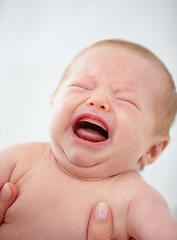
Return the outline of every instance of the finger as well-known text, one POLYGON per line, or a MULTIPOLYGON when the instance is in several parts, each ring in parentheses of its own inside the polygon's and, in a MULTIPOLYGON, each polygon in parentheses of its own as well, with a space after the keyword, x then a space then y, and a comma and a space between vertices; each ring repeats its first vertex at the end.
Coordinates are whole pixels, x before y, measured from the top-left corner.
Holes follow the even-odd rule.
POLYGON ((88 229, 88 240, 111 240, 112 232, 112 214, 110 209, 106 203, 98 203, 96 207, 93 210, 90 219, 88 229))
POLYGON ((0 224, 1 224, 4 218, 5 214, 7 210, 12 204, 15 200, 18 194, 16 186, 12 183, 9 182, 5 184, 2 188, 0 194, 0 224))

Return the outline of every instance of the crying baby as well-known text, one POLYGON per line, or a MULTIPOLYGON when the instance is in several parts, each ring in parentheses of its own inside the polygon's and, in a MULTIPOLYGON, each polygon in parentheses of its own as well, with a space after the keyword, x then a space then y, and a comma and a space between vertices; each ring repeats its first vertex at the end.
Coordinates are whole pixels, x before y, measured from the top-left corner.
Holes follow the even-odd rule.
POLYGON ((87 226, 92 208, 100 201, 106 202, 112 210, 113 218, 113 226, 112 239, 127 240, 131 238, 144 240, 151 239, 154 235, 156 240, 168 239, 173 240, 177 239, 177 224, 170 214, 167 204, 161 195, 152 187, 145 182, 139 173, 139 169, 143 166, 154 162, 167 145, 169 141, 169 130, 175 116, 177 107, 177 98, 174 83, 168 71, 162 62, 151 52, 140 45, 120 40, 106 40, 97 43, 83 50, 66 70, 52 98, 52 113, 49 127, 51 143, 28 143, 8 147, 0 151, 0 188, 8 181, 15 183, 20 195, 6 213, 4 220, 0 227, 0 240, 7 240, 56 240, 60 239, 67 240, 86 240, 87 234, 87 226))

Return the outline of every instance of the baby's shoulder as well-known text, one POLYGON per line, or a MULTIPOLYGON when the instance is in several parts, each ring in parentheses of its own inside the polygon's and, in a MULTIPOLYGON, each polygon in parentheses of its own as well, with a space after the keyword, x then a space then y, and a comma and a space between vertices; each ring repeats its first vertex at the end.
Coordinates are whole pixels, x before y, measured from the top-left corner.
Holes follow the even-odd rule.
POLYGON ((49 143, 31 142, 29 143, 18 144, 10 146, 9 146, 5 148, 0 151, 0 166, 5 168, 3 169, 11 169, 12 174, 11 175, 11 181, 15 182, 26 172, 30 169, 34 167, 39 161, 39 159, 42 159, 48 149, 50 152, 50 145, 49 143))
POLYGON ((16 164, 16 165, 23 164, 23 165, 27 164, 33 164, 43 155, 46 150, 50 148, 50 144, 48 143, 34 142, 30 142, 28 143, 17 144, 10 146, 9 146, 1 150, 0 151, 0 159, 1 161, 12 162, 16 164))
POLYGON ((114 181, 115 183, 114 189, 115 193, 118 191, 120 191, 127 196, 127 200, 132 204, 128 204, 130 205, 128 206, 136 204, 137 206, 141 203, 144 204, 152 202, 160 203, 166 205, 166 202, 163 197, 154 187, 147 183, 139 173, 135 171, 134 172, 132 171, 133 172, 128 172, 123 174, 117 178, 117 181, 114 181))
POLYGON ((159 191, 149 184, 142 178, 142 180, 136 182, 135 187, 132 186, 132 190, 133 189, 130 201, 129 208, 140 209, 141 207, 144 208, 148 209, 148 208, 152 210, 153 208, 160 207, 168 209, 168 206, 166 201, 159 191))

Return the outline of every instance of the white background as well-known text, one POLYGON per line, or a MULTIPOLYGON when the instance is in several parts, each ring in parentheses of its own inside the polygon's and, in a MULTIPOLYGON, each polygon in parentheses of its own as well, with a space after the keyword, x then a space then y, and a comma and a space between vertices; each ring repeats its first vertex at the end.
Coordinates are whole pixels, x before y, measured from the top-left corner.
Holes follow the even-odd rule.
MULTIPOLYGON (((70 62, 73 57, 82 49, 96 41, 109 38, 119 38, 137 42, 149 48, 157 54, 164 62, 173 76, 177 86, 177 0, 150 0, 146 1, 138 0, 63 0, 0 0, 0 148, 16 143, 28 141, 49 141, 48 130, 48 124, 50 112, 50 96, 57 84, 64 69, 70 62)), ((174 216, 177 220, 177 122, 171 130, 171 142, 169 146, 158 160, 152 165, 146 168, 142 173, 145 179, 157 189, 166 199, 174 216)))

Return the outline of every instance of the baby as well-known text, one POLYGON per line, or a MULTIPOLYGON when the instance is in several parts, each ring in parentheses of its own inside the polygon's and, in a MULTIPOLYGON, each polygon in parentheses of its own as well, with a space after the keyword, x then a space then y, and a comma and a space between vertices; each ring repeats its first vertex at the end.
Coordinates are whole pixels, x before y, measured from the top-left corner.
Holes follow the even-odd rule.
POLYGON ((97 43, 87 48, 78 55, 66 70, 63 77, 52 98, 52 114, 49 129, 52 143, 30 143, 8 147, 0 152, 0 188, 8 181, 15 183, 19 191, 19 195, 16 201, 7 211, 4 220, 0 227, 0 240, 86 240, 89 217, 92 209, 98 202, 103 201, 107 203, 112 210, 113 218, 113 228, 112 239, 127 240, 132 237, 138 240, 177 240, 177 224, 170 214, 167 204, 163 198, 158 192, 145 182, 138 172, 141 167, 153 163, 167 145, 169 141, 169 130, 175 116, 177 108, 177 95, 173 81, 168 71, 164 65, 153 53, 139 45, 120 40, 106 40, 97 43))

